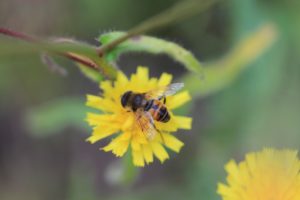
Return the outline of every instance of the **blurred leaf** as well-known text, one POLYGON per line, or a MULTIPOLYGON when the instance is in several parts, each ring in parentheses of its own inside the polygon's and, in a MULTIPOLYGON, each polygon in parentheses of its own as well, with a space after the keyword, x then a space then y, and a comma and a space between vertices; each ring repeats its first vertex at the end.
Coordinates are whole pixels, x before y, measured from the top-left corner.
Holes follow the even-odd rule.
POLYGON ((40 55, 42 63, 44 63, 52 73, 55 73, 61 76, 67 76, 68 73, 65 68, 59 65, 54 59, 54 58, 49 55, 50 54, 45 53, 41 53, 41 55, 40 55))
POLYGON ((229 86, 247 67, 252 62, 259 56, 268 48, 272 45, 277 38, 277 31, 273 24, 265 24, 256 31, 251 34, 247 37, 243 39, 230 51, 228 55, 217 61, 210 63, 204 63, 205 67, 204 71, 205 75, 205 79, 203 81, 196 76, 192 74, 186 75, 183 79, 186 86, 192 94, 194 96, 206 96, 214 93, 220 90, 229 86))
MULTIPOLYGON (((109 62, 115 60, 122 54, 130 52, 145 52, 153 54, 167 54, 168 56, 184 65, 187 69, 200 75, 203 75, 203 71, 202 66, 200 63, 191 52, 187 50, 175 43, 153 37, 147 36, 136 36, 120 44, 106 54, 106 58, 109 62)), ((101 35, 99 41, 104 45, 109 43, 122 36, 127 33, 123 32, 112 32, 101 35)))
POLYGON ((85 121, 85 114, 87 109, 83 100, 75 98, 61 98, 63 99, 58 99, 45 103, 42 105, 33 108, 28 111, 25 116, 26 120, 30 133, 36 136, 46 136, 59 133, 68 127, 73 126, 85 129, 89 129, 85 121))
POLYGON ((95 73, 95 70, 88 68, 81 64, 77 63, 78 66, 81 71, 86 77, 95 82, 98 83, 103 80, 103 76, 99 73, 95 73))

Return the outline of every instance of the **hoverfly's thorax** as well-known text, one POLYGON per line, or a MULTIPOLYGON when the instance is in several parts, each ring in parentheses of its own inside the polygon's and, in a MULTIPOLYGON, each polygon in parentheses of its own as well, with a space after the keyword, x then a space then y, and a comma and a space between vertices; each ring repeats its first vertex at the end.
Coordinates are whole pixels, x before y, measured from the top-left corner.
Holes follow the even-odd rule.
POLYGON ((132 107, 133 111, 136 111, 137 109, 142 107, 145 101, 144 100, 144 95, 140 94, 134 94, 136 95, 132 95, 132 100, 131 98, 132 103, 132 107))
POLYGON ((144 107, 145 111, 149 111, 152 107, 154 102, 154 100, 149 100, 151 101, 146 101, 145 106, 144 107))

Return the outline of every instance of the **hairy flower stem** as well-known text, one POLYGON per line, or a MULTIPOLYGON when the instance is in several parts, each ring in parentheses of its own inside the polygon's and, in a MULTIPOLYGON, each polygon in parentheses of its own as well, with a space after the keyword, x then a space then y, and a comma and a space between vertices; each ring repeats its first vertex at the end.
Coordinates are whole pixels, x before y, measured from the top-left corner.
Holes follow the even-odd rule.
POLYGON ((18 32, 4 28, 0 27, 0 32, 1 34, 16 38, 26 41, 31 42, 36 42, 36 39, 34 37, 27 35, 23 33, 18 32))
MULTIPOLYGON (((32 43, 39 44, 43 44, 44 42, 39 39, 29 35, 23 33, 0 27, 0 34, 2 34, 8 36, 25 41, 32 43)), ((98 65, 83 58, 78 56, 74 56, 74 55, 67 52, 56 52, 54 51, 53 53, 60 55, 72 60, 81 64, 92 69, 99 71, 100 69, 98 65)))

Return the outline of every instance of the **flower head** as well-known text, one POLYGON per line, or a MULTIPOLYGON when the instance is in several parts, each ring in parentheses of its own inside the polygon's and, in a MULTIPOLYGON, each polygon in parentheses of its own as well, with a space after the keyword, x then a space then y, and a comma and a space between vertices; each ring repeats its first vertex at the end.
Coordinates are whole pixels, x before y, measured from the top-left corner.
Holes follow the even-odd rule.
POLYGON ((163 73, 159 79, 155 78, 149 78, 148 73, 148 68, 142 67, 138 67, 136 74, 132 74, 130 80, 121 72, 119 72, 115 81, 103 81, 99 84, 103 92, 102 96, 87 95, 87 105, 102 111, 102 114, 88 113, 87 120, 90 125, 93 126, 92 136, 87 139, 89 142, 94 143, 105 138, 112 136, 113 139, 102 149, 107 152, 112 151, 117 157, 121 157, 129 150, 131 150, 134 165, 139 166, 143 166, 152 162, 155 155, 161 162, 163 162, 170 157, 164 147, 165 147, 178 153, 183 145, 184 144, 170 133, 175 132, 179 129, 191 129, 191 118, 182 116, 177 116, 173 114, 172 110, 179 107, 191 99, 188 91, 183 91, 171 96, 167 97, 166 102, 166 106, 170 113, 171 118, 169 122, 163 123, 154 121, 156 128, 162 133, 163 141, 160 134, 156 134, 153 139, 150 140, 146 138, 140 127, 136 122, 135 114, 132 112, 128 112, 121 104, 121 96, 127 91, 131 91, 141 93, 156 89, 156 88, 170 84, 172 79, 172 75, 163 73))
POLYGON ((297 156, 297 151, 287 150, 264 149, 264 151, 246 154, 246 160, 238 164, 234 161, 230 161, 225 167, 228 174, 227 181, 227 185, 220 183, 218 186, 218 192, 223 198, 223 200, 300 200, 300 161, 297 156))

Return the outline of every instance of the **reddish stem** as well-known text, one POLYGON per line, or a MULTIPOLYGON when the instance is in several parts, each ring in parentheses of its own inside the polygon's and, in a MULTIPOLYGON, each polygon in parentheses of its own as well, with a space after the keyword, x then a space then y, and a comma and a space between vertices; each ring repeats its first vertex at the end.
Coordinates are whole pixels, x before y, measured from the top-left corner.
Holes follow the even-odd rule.
POLYGON ((35 39, 31 36, 27 35, 23 33, 18 32, 4 28, 0 27, 0 33, 8 36, 24 40, 32 42, 36 41, 36 39, 35 39))
POLYGON ((99 69, 97 64, 93 62, 90 60, 84 59, 80 57, 73 54, 67 53, 63 53, 65 54, 61 54, 68 58, 79 63, 94 69, 97 70, 99 69))

